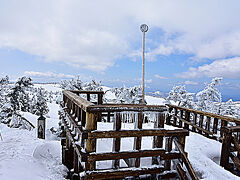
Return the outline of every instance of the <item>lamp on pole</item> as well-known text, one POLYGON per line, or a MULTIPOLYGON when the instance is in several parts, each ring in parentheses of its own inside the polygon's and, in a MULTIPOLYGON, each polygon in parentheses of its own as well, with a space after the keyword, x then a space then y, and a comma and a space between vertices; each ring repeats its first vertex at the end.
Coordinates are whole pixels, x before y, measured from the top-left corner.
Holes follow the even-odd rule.
POLYGON ((142 59, 143 57, 142 66, 142 103, 145 104, 145 34, 148 30, 148 26, 146 24, 142 24, 140 27, 140 29, 143 33, 143 55, 142 59))

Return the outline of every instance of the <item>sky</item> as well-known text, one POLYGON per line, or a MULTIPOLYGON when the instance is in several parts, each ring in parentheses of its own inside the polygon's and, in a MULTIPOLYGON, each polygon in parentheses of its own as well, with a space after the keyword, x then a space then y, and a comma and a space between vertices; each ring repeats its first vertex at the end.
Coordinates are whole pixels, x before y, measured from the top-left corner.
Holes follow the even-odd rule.
POLYGON ((22 76, 29 76, 36 82, 55 82, 64 79, 70 79, 80 76, 83 81, 94 79, 100 81, 105 85, 109 87, 127 85, 125 86, 141 85, 142 65, 142 33, 140 29, 140 24, 146 24, 150 27, 146 35, 146 91, 158 91, 169 92, 174 85, 185 85, 188 92, 198 92, 215 77, 224 77, 219 88, 223 96, 236 100, 240 100, 240 10, 240 1, 234 0, 180 0, 113 0, 43 0, 39 1, 27 0, 0 0, 0 70, 1 76, 9 75, 10 79, 13 81, 22 76))

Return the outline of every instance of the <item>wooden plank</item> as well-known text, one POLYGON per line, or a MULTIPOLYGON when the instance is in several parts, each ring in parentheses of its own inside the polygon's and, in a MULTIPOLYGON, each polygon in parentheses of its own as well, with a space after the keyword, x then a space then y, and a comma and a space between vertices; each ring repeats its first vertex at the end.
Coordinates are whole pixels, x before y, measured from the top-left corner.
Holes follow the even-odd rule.
POLYGON ((174 138, 174 142, 176 146, 180 152, 182 156, 182 161, 183 161, 185 165, 192 180, 198 180, 198 178, 193 168, 192 167, 192 166, 188 158, 187 157, 186 153, 185 153, 181 144, 179 143, 178 142, 176 138, 174 138))
POLYGON ((188 180, 187 174, 186 173, 183 169, 182 165, 178 163, 176 167, 181 180, 188 180))
POLYGON ((133 104, 103 104, 101 105, 94 105, 86 107, 86 111, 91 112, 115 112, 132 111, 140 112, 147 111, 153 111, 162 112, 167 111, 167 107, 165 106, 155 105, 151 105, 133 104))
POLYGON ((178 152, 172 152, 166 153, 165 149, 161 148, 158 149, 142 150, 135 151, 137 150, 127 151, 116 152, 102 153, 90 153, 82 154, 84 160, 88 162, 92 162, 106 160, 114 160, 123 159, 134 158, 147 157, 160 156, 162 160, 163 159, 175 159, 180 158, 180 153, 178 152), (88 158, 85 158, 86 157, 88 158))
MULTIPOLYGON (((90 106, 94 105, 94 104, 88 101, 73 93, 72 92, 63 90, 63 94, 65 95, 67 99, 74 103, 79 107, 80 107, 85 111, 86 111, 88 106, 90 106)), ((68 108, 70 108, 69 106, 68 108)))
POLYGON ((171 117, 172 119, 171 113, 173 109, 173 108, 170 107, 168 110, 167 118, 166 119, 166 123, 167 125, 171 125, 171 117))
POLYGON ((165 136, 169 137, 184 136, 188 136, 189 134, 188 130, 182 129, 169 130, 163 129, 143 129, 141 130, 121 130, 117 132, 115 131, 93 131, 88 133, 88 139, 107 138, 114 138, 129 137, 133 137, 150 136, 165 136))
POLYGON ((85 173, 85 177, 82 178, 84 179, 95 179, 99 180, 106 179, 112 179, 123 178, 131 176, 137 176, 147 174, 156 174, 160 173, 164 171, 164 168, 161 166, 157 166, 159 167, 143 168, 134 168, 136 169, 129 168, 125 168, 117 170, 106 170, 92 171, 88 171, 85 173))
MULTIPOLYGON (((120 113, 116 113, 115 115, 114 122, 114 129, 115 131, 119 131, 121 128, 121 118, 120 113)), ((113 141, 113 152, 118 152, 120 151, 121 139, 122 138, 114 138, 113 141)), ((119 167, 119 163, 120 163, 119 159, 115 160, 113 162, 113 168, 118 169, 119 167)))
POLYGON ((86 93, 93 94, 102 94, 103 96, 104 92, 102 91, 88 91, 80 90, 82 91, 76 90, 68 90, 71 92, 75 94, 88 94, 86 93))

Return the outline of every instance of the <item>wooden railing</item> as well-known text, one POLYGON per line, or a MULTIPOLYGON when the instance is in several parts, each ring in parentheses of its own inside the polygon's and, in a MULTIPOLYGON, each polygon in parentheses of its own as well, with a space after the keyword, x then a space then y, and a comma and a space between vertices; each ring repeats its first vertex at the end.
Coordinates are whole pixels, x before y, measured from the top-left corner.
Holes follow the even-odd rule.
POLYGON ((207 137, 210 138, 220 141, 222 141, 223 137, 223 133, 220 129, 228 126, 240 124, 240 120, 235 118, 215 114, 186 108, 173 105, 167 105, 169 108, 169 112, 166 119, 166 124, 182 128, 198 133, 207 137))
POLYGON ((64 127, 63 128, 64 131, 62 140, 63 154, 63 162, 71 171, 70 175, 72 179, 100 179, 123 178, 131 176, 148 175, 154 178, 173 178, 178 177, 182 179, 198 179, 190 163, 184 150, 185 144, 185 138, 190 133, 183 129, 169 130, 163 129, 164 126, 166 106, 135 105, 103 104, 99 103, 96 105, 80 97, 78 92, 63 91, 63 102, 62 106, 63 110, 60 114, 64 127), (112 138, 112 152, 97 152, 97 147, 98 139, 106 139, 112 138), (110 116, 114 128, 106 130, 99 129, 97 122, 102 120, 106 114, 110 116), (120 148, 123 138, 133 138, 134 141, 132 150, 124 151, 120 148), (143 125, 144 121, 150 112, 151 116, 155 116, 155 121, 154 128, 150 129, 144 129, 143 125), (126 117, 134 117, 135 129, 123 129, 123 122, 126 122, 126 117), (100 169, 96 166, 96 162, 112 160, 112 166, 108 169, 100 169), (146 157, 152 157, 152 166, 144 167, 141 164, 141 159, 146 157), (150 137, 148 141, 152 141, 152 146, 146 149, 142 147, 142 142, 144 137, 150 137), (124 162, 126 167, 121 166, 120 159, 124 162))
POLYGON ((221 154, 220 165, 226 169, 239 176, 240 174, 240 126, 234 126, 230 127, 226 127, 222 129, 224 136, 222 144, 222 149, 221 154))

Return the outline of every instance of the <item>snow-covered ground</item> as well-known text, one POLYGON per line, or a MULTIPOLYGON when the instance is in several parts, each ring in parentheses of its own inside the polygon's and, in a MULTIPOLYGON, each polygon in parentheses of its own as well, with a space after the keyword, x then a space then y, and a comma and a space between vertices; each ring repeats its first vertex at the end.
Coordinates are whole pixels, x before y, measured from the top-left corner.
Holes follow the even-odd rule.
MULTIPOLYGON (((56 140, 55 136, 51 134, 50 129, 52 127, 58 127, 58 112, 59 106, 54 103, 48 103, 50 111, 46 116, 46 140, 38 139, 37 136, 36 128, 31 131, 20 129, 10 128, 3 124, 0 124, 0 131, 4 140, 0 141, 0 180, 58 180, 65 179, 64 177, 67 173, 66 167, 61 164, 61 145, 59 140, 56 140)), ((36 127, 38 116, 34 115, 30 113, 23 113, 25 118, 26 118, 36 127)), ((52 91, 57 91, 59 88, 48 84, 45 88, 52 91)))
MULTIPOLYGON (((0 124, 0 128, 3 138, 2 142, 0 138, 0 180, 59 180, 63 179, 66 174, 67 170, 61 163, 61 148, 60 141, 57 141, 55 136, 53 136, 50 132, 49 128, 58 126, 58 105, 54 103, 48 103, 50 110, 47 116, 46 124, 47 123, 46 141, 36 138, 36 128, 32 131, 10 128, 6 127, 6 125, 0 124)), ((240 178, 223 169, 223 168, 219 166, 219 159, 221 151, 221 143, 208 139, 195 133, 190 133, 190 135, 186 141, 186 150, 188 153, 189 158, 194 168, 202 179, 211 180, 240 179, 240 178)), ((97 152, 103 152, 112 151, 112 139, 100 139, 97 143, 97 152)), ((151 96, 146 96, 147 103, 154 105, 162 105, 165 99, 151 96)), ((121 144, 121 150, 128 150, 132 149, 133 143, 133 138, 125 138, 121 144)), ((60 89, 58 85, 48 85, 43 84, 35 86, 40 86, 45 88, 50 91, 59 91, 60 89)), ((148 149, 153 147, 149 138, 143 138, 142 149, 148 149)), ((24 116, 35 125, 38 117, 29 113, 24 113, 24 116)), ((104 129, 113 129, 113 123, 99 123, 97 128, 104 129)), ((152 159, 148 158, 144 158, 140 161, 142 166, 150 165, 152 159)), ((103 161, 96 164, 100 168, 108 167, 110 162, 103 161)), ((134 124, 125 124, 121 127, 124 129, 132 129, 134 124)), ((150 123, 148 124, 144 124, 144 128, 152 128, 154 124, 150 123)), ((106 96, 113 97, 113 93, 109 92, 106 96)), ((124 162, 121 160, 121 166, 124 166, 124 162)), ((165 126, 165 128, 171 128, 173 127, 165 126)), ((107 90, 106 86, 103 90, 107 90)))

